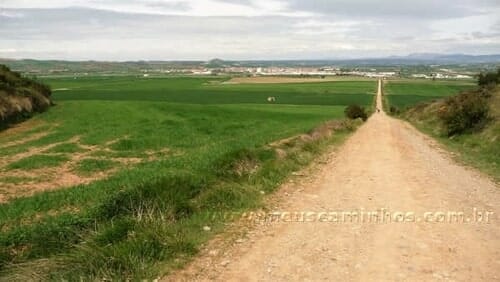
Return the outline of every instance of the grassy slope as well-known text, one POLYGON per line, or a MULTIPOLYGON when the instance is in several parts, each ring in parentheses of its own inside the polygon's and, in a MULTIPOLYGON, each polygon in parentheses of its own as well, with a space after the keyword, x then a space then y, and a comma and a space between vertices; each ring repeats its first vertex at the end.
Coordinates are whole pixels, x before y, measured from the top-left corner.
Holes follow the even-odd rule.
MULTIPOLYGON (((500 177, 500 92, 498 88, 490 101, 490 107, 492 111, 492 121, 480 132, 469 134, 464 134, 448 138, 442 131, 440 123, 437 116, 437 112, 442 102, 439 100, 418 105, 411 108, 402 114, 402 117, 410 121, 418 128, 424 132, 434 137, 459 156, 459 160, 463 161, 467 164, 477 167, 491 175, 498 181, 500 177)), ((404 93, 413 93, 418 92, 423 96, 438 97, 436 93, 442 95, 452 95, 463 89, 461 85, 454 87, 445 87, 433 93, 434 87, 425 86, 414 84, 412 90, 412 85, 408 83, 404 87, 398 88, 393 87, 391 91, 398 91, 397 94, 409 105, 413 104, 409 103, 413 98, 405 100, 404 93), (455 93, 451 93, 452 89, 456 89, 455 93)), ((393 96, 385 96, 390 104, 393 102, 393 96)))
MULTIPOLYGON (((22 198, 0 206, 0 269, 7 278, 35 272, 46 273, 49 268, 53 279, 82 277, 154 278, 165 263, 173 263, 175 258, 192 255, 199 244, 211 236, 213 232, 199 232, 205 224, 217 231, 223 220, 206 218, 207 211, 235 211, 258 206, 262 196, 260 191, 271 192, 290 173, 308 162, 331 142, 340 142, 349 131, 335 133, 334 138, 296 147, 283 159, 279 159, 266 145, 273 141, 308 131, 324 121, 342 117, 344 105, 321 106, 240 104, 202 105, 192 103, 211 101, 207 96, 218 95, 198 83, 199 91, 196 95, 188 96, 193 81, 177 80, 150 81, 142 85, 117 79, 101 83, 94 81, 76 82, 70 81, 53 81, 53 88, 68 86, 80 89, 78 93, 63 91, 56 96, 57 106, 47 113, 36 117, 41 129, 31 130, 35 132, 57 125, 47 136, 23 144, 0 149, 0 153, 10 155, 57 142, 65 142, 78 134, 83 144, 100 146, 112 140, 119 140, 111 146, 119 156, 142 156, 148 151, 169 148, 169 153, 156 159, 119 172, 107 179, 69 189, 41 193, 29 198, 22 198), (256 172, 239 174, 232 171, 234 164, 257 164, 259 168, 256 172), (190 98, 184 105, 164 102, 174 96, 187 100, 186 95, 190 98), (141 87, 148 98, 157 101, 136 101, 142 96, 141 87), (79 94, 94 100, 75 101, 79 94), (107 99, 108 93, 113 93, 115 100, 107 99), (102 92, 105 100, 98 100, 102 92), (174 92, 181 87, 179 94, 174 92)), ((235 97, 230 102, 240 102, 239 93, 255 102, 272 93, 286 96, 289 90, 299 104, 301 94, 306 105, 311 103, 306 94, 307 87, 335 92, 350 93, 357 99, 356 93, 374 93, 375 82, 365 84, 335 85, 284 85, 260 86, 245 92, 246 86, 231 86, 229 91, 224 84, 219 86, 230 97, 235 97)), ((85 173, 114 164, 88 161, 77 168, 85 173)), ((79 149, 67 144, 50 149, 66 154, 79 149)), ((0 136, 0 142, 16 140, 11 136, 0 136)), ((373 96, 366 95, 361 100, 372 102, 373 96)), ((332 104, 337 101, 335 97, 326 97, 332 104)), ((28 162, 26 168, 34 164, 28 162)))
POLYGON ((425 102, 456 94, 461 91, 474 87, 473 83, 469 81, 439 81, 417 80, 401 80, 397 81, 388 81, 385 86, 384 93, 385 93, 387 102, 391 105, 401 109, 414 105, 420 102, 425 102))

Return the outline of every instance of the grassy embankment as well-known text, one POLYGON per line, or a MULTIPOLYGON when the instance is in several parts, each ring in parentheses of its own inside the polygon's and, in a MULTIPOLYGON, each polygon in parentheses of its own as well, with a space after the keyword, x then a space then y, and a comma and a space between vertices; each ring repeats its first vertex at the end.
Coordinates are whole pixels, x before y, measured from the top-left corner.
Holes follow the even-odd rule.
POLYGON ((328 146, 342 141, 356 125, 349 122, 326 122, 342 118, 345 106, 354 103, 371 106, 376 85, 374 81, 301 84, 245 85, 221 85, 220 79, 200 78, 139 79, 129 78, 90 78, 82 80, 64 79, 46 81, 55 89, 68 89, 54 92, 56 107, 30 121, 35 125, 32 129, 11 134, 0 134, 0 144, 11 144, 0 148, 3 159, 14 160, 5 165, 0 162, 0 181, 8 196, 27 195, 0 205, 0 275, 7 279, 33 277, 45 279, 140 279, 158 277, 169 266, 178 265, 197 252, 198 246, 223 228, 224 219, 207 217, 210 213, 223 211, 236 212, 259 207, 264 194, 271 193, 292 172, 305 165, 328 146), (63 168, 73 175, 84 177, 104 172, 104 176, 89 183, 28 195, 61 174, 63 168), (303 136, 275 145, 271 143, 299 134, 303 136), (264 104, 269 96, 276 97, 276 105, 264 104), (211 226, 211 231, 203 231, 203 226, 211 226), (22 175, 30 172, 36 173, 28 177, 22 175), (41 133, 38 138, 30 138, 41 133))
POLYGON ((493 176, 496 180, 500 180, 500 92, 498 87, 490 91, 491 97, 486 98, 490 111, 488 120, 484 126, 458 134, 449 135, 439 115, 445 105, 446 97, 457 95, 461 91, 470 91, 478 86, 457 82, 445 82, 437 83, 429 81, 425 82, 417 81, 391 82, 386 85, 386 94, 385 99, 388 106, 409 107, 399 115, 409 121, 422 131, 434 137, 457 155, 459 160, 477 168, 493 176))
POLYGON ((42 112, 48 109, 51 104, 50 98, 51 92, 49 87, 39 82, 22 76, 18 72, 13 72, 7 67, 3 65, 0 65, 0 130, 4 129, 11 124, 24 120, 31 116, 36 112, 42 112))

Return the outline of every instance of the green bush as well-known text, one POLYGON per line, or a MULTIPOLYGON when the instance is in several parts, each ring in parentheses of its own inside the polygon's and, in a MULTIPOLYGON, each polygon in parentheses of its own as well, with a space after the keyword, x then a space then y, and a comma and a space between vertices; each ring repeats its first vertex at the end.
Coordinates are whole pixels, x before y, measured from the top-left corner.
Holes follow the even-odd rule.
POLYGON ((482 128, 487 121, 489 116, 489 108, 487 98, 479 92, 475 91, 470 92, 465 92, 458 95, 446 99, 443 106, 439 110, 438 115, 444 126, 445 131, 448 136, 451 136, 482 128))
POLYGON ((500 67, 496 72, 492 72, 480 73, 478 77, 478 85, 480 86, 484 86, 495 85, 499 83, 500 83, 500 67))
POLYGON ((344 112, 346 117, 350 119, 355 119, 360 118, 364 121, 366 121, 368 117, 366 112, 364 108, 358 105, 349 105, 345 110, 344 112))

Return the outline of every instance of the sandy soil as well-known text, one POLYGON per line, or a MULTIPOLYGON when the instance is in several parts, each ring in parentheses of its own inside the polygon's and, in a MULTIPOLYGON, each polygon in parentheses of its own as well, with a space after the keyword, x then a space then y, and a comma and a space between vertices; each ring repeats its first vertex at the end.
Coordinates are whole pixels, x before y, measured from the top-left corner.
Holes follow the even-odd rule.
MULTIPOLYGON (((326 212, 377 211, 382 209, 392 213, 392 222, 373 219, 369 222, 358 220, 343 222, 334 222, 333 217, 324 223, 309 216, 310 222, 258 221, 243 232, 218 236, 204 247, 200 255, 184 269, 165 277, 167 281, 191 280, 242 281, 396 281, 500 281, 500 229, 498 223, 500 198, 499 187, 488 178, 474 170, 457 164, 436 142, 415 130, 411 125, 380 112, 375 114, 336 152, 327 155, 325 162, 308 170, 313 175, 307 175, 300 181, 288 182, 277 194, 281 199, 272 210, 283 212, 326 212), (437 212, 462 211, 471 222, 449 222, 437 212), (483 213, 482 221, 474 221, 473 208, 483 213), (393 221, 401 219, 397 212, 406 213, 405 223, 393 221), (425 212, 432 212, 430 216, 424 217, 425 212), (486 212, 490 213, 487 223, 486 212)), ((380 84, 377 103, 381 109, 380 84)))
MULTIPOLYGON (((24 151, 13 155, 5 156, 0 156, 0 204, 17 197, 28 196, 38 192, 53 190, 89 183, 109 177, 121 169, 138 164, 143 162, 156 160, 160 156, 167 154, 171 151, 167 147, 157 151, 147 151, 145 158, 131 157, 124 157, 96 156, 92 154, 100 151, 108 153, 117 152, 110 148, 114 143, 129 137, 126 136, 110 141, 100 146, 96 145, 85 145, 80 142, 80 136, 75 136, 65 141, 53 143, 48 145, 36 147, 29 147, 24 151), (5 168, 10 164, 25 158, 40 154, 49 155, 66 155, 70 159, 59 166, 28 170, 20 169, 9 170, 5 168), (105 171, 100 171, 94 172, 89 175, 83 175, 76 170, 77 164, 84 159, 98 159, 111 160, 116 162, 116 166, 105 171), (85 151, 68 154, 54 153, 48 153, 49 150, 64 143, 72 143, 85 150, 85 151), (12 183, 4 179, 15 178, 28 179, 17 183, 12 183)), ((51 133, 50 132, 40 133, 36 133, 21 139, 13 141, 4 145, 5 148, 18 145, 41 138, 51 133)))

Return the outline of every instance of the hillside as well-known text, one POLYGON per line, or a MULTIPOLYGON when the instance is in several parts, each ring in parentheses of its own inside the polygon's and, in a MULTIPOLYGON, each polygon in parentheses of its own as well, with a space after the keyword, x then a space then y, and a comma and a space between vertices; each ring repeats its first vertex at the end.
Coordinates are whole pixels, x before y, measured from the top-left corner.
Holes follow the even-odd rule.
MULTIPOLYGON (((410 121, 420 129, 436 138, 443 143, 450 149, 459 156, 459 159, 471 165, 478 167, 494 176, 498 180, 500 177, 500 87, 491 85, 481 89, 464 92, 456 96, 439 100, 433 102, 418 104, 403 113, 403 117, 410 121), (486 118, 479 122, 469 124, 468 128, 462 132, 458 133, 451 131, 449 123, 447 126, 443 120, 447 115, 442 113, 444 109, 451 109, 450 104, 456 109, 467 109, 473 118, 479 120, 479 109, 484 102, 486 109, 486 118), (483 102, 478 101, 473 102, 468 108, 459 103, 463 103, 468 99, 477 99, 473 96, 483 96, 483 102)), ((456 128, 456 123, 462 122, 466 118, 462 117, 454 117, 453 124, 456 128)))
POLYGON ((46 85, 28 78, 22 77, 19 73, 11 71, 7 66, 0 65, 0 128, 5 128, 8 124, 20 121, 29 117, 36 112, 42 112, 48 109, 52 103, 50 99, 51 93, 50 88, 46 85))

